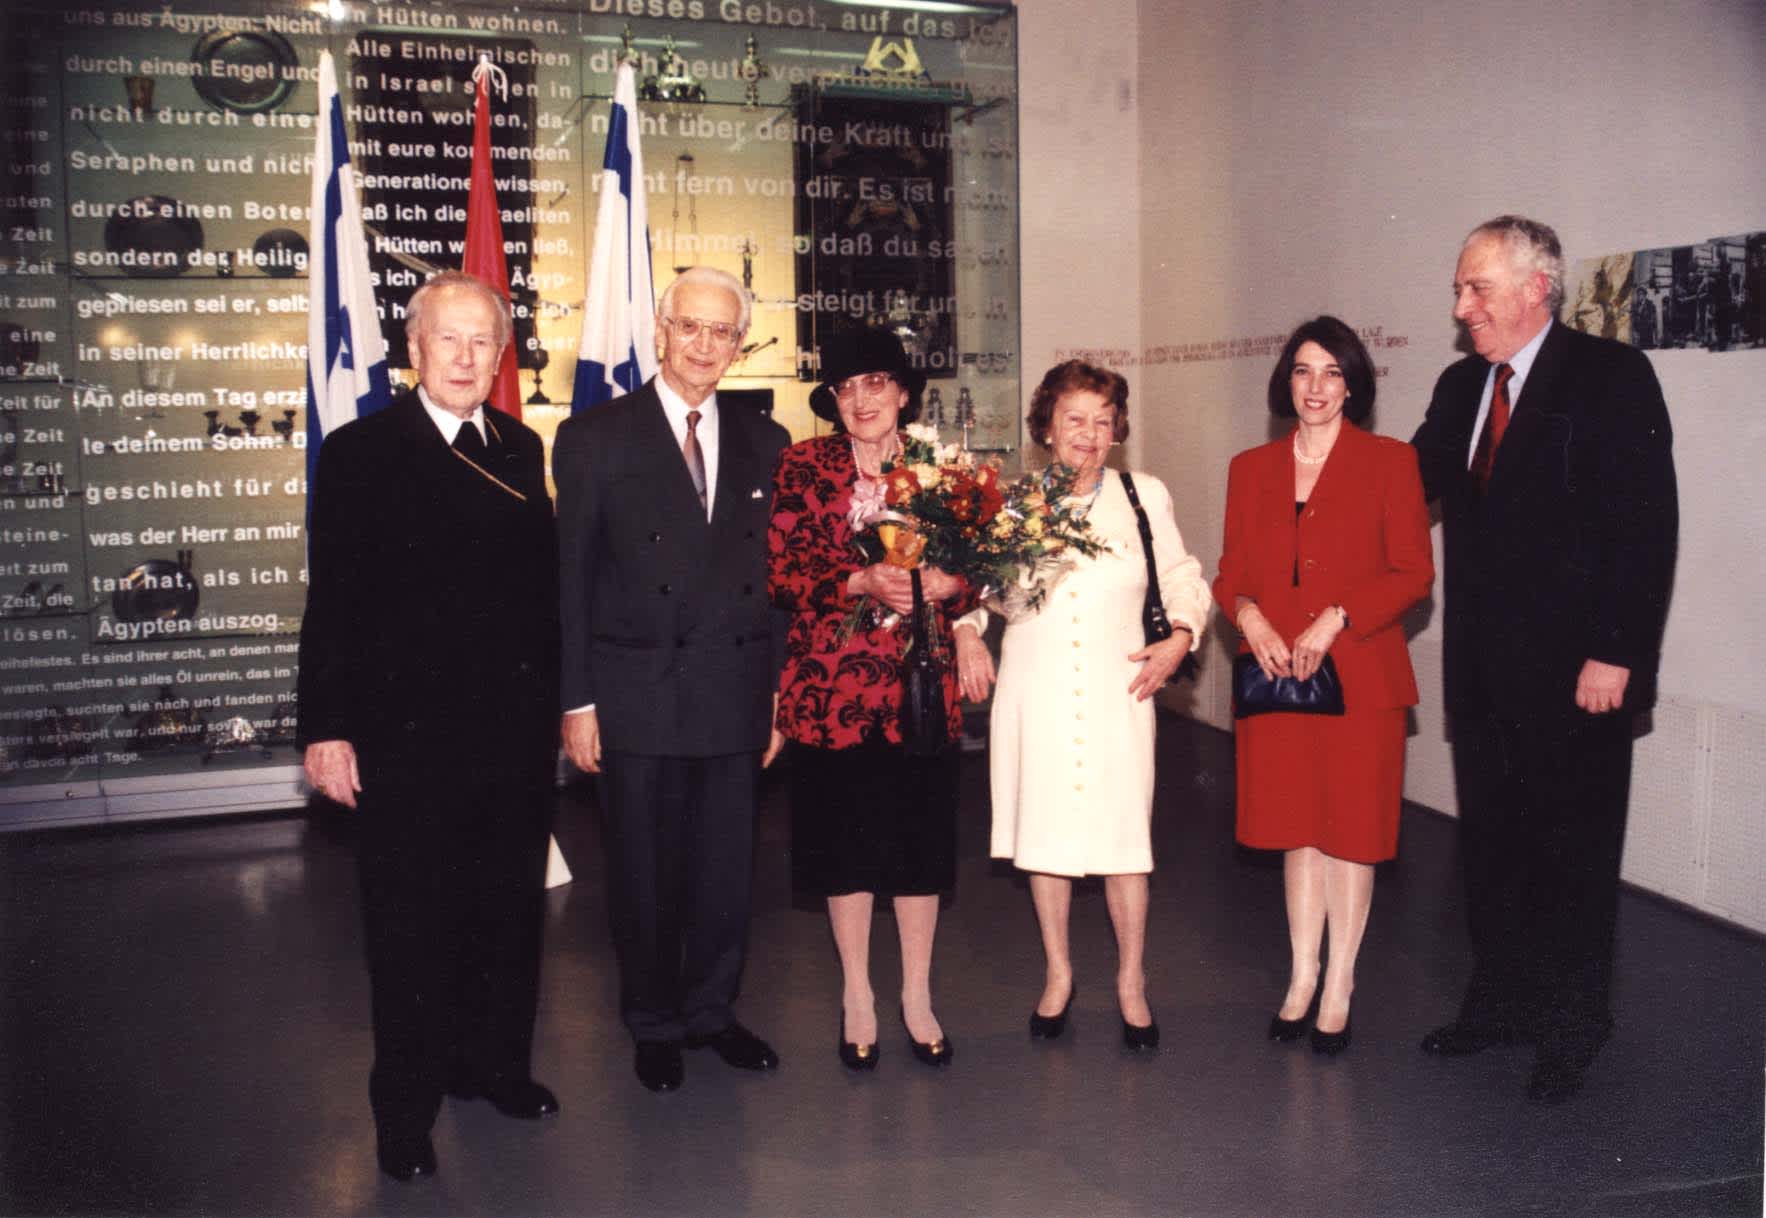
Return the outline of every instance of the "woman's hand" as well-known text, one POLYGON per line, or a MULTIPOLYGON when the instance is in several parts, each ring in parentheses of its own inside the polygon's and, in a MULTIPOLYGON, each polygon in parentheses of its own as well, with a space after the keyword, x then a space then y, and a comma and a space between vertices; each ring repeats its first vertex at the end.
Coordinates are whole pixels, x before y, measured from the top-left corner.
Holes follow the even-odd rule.
POLYGON ((1250 651, 1268 679, 1292 676, 1291 653, 1279 634, 1254 603, 1245 606, 1238 615, 1237 625, 1250 651))
POLYGON ((1293 676, 1300 681, 1306 681, 1318 670, 1334 641, 1343 628, 1343 617, 1334 607, 1327 607, 1296 638, 1292 653, 1293 676))
POLYGON ((992 655, 975 627, 964 624, 956 627, 953 633, 955 644, 959 685, 962 694, 968 701, 979 703, 985 699, 995 678, 996 672, 992 655))
POLYGON ((1144 701, 1170 680, 1190 650, 1193 637, 1188 629, 1180 625, 1174 627, 1174 633, 1171 637, 1131 653, 1128 658, 1142 663, 1142 667, 1128 689, 1137 700, 1144 701))
POLYGON ((898 614, 906 615, 912 612, 911 578, 906 570, 884 563, 878 563, 855 572, 848 580, 847 590, 853 597, 868 595, 898 614))
MULTIPOLYGON (((855 572, 848 580, 847 589, 853 596, 868 595, 897 613, 907 615, 912 611, 912 588, 911 575, 907 570, 885 563, 878 563, 855 572)), ((959 594, 964 586, 960 579, 932 566, 920 567, 923 596, 928 603, 940 603, 959 594)))
POLYGON ((934 566, 920 567, 923 597, 930 603, 941 603, 958 595, 963 589, 963 580, 934 566))
POLYGON ((775 690, 772 701, 772 716, 770 720, 773 724, 768 745, 762 756, 761 765, 763 769, 768 768, 784 749, 787 738, 777 725, 780 694, 775 690))

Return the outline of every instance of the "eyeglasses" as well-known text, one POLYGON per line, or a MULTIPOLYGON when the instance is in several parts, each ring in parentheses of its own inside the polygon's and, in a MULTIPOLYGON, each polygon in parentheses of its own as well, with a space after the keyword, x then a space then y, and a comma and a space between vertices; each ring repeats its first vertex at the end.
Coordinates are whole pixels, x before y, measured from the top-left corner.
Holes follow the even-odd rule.
POLYGON ((882 372, 872 372, 851 377, 833 386, 833 391, 837 399, 849 399, 862 391, 867 396, 875 396, 894 384, 894 379, 890 374, 882 372))
POLYGON ((689 317, 663 318, 665 322, 682 341, 690 343, 703 333, 709 336, 716 345, 726 346, 733 345, 741 336, 741 331, 734 325, 724 322, 708 322, 689 317))

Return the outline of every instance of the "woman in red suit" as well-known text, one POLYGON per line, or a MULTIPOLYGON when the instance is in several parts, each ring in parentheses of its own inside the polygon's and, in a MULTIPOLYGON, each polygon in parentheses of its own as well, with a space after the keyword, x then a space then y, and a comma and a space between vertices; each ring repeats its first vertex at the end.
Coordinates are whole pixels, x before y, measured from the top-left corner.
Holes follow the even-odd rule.
POLYGON ((795 443, 779 456, 768 539, 770 596, 775 607, 791 612, 775 722, 774 749, 789 741, 793 883, 798 893, 825 898, 844 977, 839 1059, 852 1070, 873 1070, 878 1059, 876 1015, 868 965, 872 912, 876 895, 892 896, 902 958, 901 1017, 917 1059, 932 1067, 949 1065, 953 1049, 931 1007, 930 968, 940 895, 954 887, 960 718, 950 619, 973 608, 976 599, 964 581, 930 566, 921 568, 924 597, 934 608, 936 644, 944 655, 944 698, 952 746, 934 758, 909 756, 901 745, 902 658, 912 600, 908 571, 862 557, 849 516, 855 489, 863 479, 880 480, 882 463, 900 451, 898 428, 917 416, 924 377, 911 368, 896 337, 871 329, 829 344, 822 352, 823 383, 810 396, 813 411, 836 425, 836 433, 795 443), (867 596, 872 608, 856 624, 851 618, 867 596))
POLYGON ((1271 1040, 1298 1040, 1313 1012, 1312 1047, 1330 1056, 1348 1047, 1355 961, 1370 910, 1375 863, 1394 857, 1397 843, 1407 708, 1419 700, 1400 617, 1429 593, 1434 577, 1429 526, 1414 449, 1361 429, 1375 402, 1372 362, 1352 329, 1332 316, 1305 322, 1291 335, 1270 377, 1267 402, 1274 415, 1298 419, 1288 436, 1237 455, 1230 465, 1224 543, 1213 595, 1241 632, 1241 645, 1269 675, 1309 679, 1329 654, 1340 676, 1345 707, 1342 717, 1276 712, 1236 721, 1237 839, 1249 847, 1282 850, 1292 959, 1288 990, 1268 1029, 1271 1040), (1328 967, 1319 979, 1321 940, 1329 932, 1328 967))

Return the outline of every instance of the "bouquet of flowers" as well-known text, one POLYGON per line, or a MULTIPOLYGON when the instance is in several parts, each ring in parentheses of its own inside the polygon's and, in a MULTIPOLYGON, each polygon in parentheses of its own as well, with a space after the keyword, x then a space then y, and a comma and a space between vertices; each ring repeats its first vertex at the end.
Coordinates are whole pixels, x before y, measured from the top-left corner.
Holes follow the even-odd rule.
MULTIPOLYGON (((930 563, 984 588, 983 601, 1011 621, 1036 610, 1076 557, 1095 555, 1104 549, 1080 511, 1065 503, 1075 474, 1060 468, 1005 481, 998 465, 954 444, 940 446, 935 428, 917 424, 907 426, 901 452, 883 464, 881 481, 859 480, 848 516, 865 558, 907 568, 930 563)), ((876 619, 868 597, 855 611, 850 626, 872 619, 893 626, 890 618, 876 619)))

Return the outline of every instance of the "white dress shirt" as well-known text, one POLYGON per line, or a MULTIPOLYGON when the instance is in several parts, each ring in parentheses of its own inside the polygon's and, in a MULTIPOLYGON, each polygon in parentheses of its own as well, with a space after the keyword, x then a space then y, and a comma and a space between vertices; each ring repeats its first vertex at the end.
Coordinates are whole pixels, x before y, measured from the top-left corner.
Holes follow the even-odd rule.
POLYGON ((689 410, 697 410, 702 414, 695 431, 705 466, 706 486, 706 512, 709 521, 715 500, 718 464, 718 408, 715 391, 696 407, 690 407, 666 382, 660 374, 653 380, 655 388, 674 436, 677 448, 684 448, 687 432, 689 410))
POLYGON ((417 392, 421 404, 448 444, 452 446, 461 426, 470 423, 476 427, 482 439, 488 440, 483 404, 474 409, 472 415, 465 419, 434 404, 423 388, 419 386, 417 392))
MULTIPOLYGON (((1536 335, 1506 362, 1514 372, 1507 385, 1511 423, 1520 398, 1522 389, 1545 338, 1553 323, 1549 319, 1536 335)), ((1467 453, 1467 468, 1471 468, 1493 397, 1497 364, 1491 364, 1487 374, 1467 453)))

